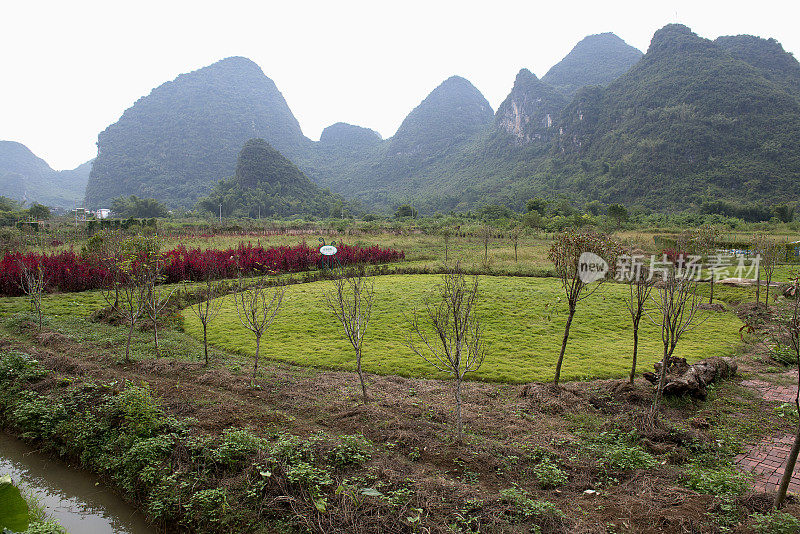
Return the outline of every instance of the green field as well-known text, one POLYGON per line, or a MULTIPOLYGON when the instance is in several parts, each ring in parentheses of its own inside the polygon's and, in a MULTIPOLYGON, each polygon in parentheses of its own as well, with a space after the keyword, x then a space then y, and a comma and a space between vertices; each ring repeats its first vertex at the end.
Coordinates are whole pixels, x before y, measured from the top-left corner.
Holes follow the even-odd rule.
MULTIPOLYGON (((485 326, 487 353, 483 367, 472 376, 481 380, 507 382, 545 381, 552 378, 566 318, 566 307, 560 284, 551 278, 481 276, 480 282, 481 297, 478 310, 485 326)), ((331 286, 329 281, 288 286, 279 316, 262 341, 262 357, 304 365, 353 370, 353 351, 341 333, 337 323, 324 304, 324 292, 331 286)), ((624 305, 628 287, 616 284, 607 284, 580 305, 574 322, 562 372, 564 380, 624 377, 629 369, 632 342, 630 320, 624 305)), ((434 275, 393 275, 374 278, 376 294, 372 320, 364 341, 363 365, 368 372, 434 378, 443 377, 403 345, 410 331, 407 319, 441 279, 434 275)), ((698 328, 686 334, 674 354, 692 360, 731 354, 738 341, 740 322, 731 312, 703 312, 706 319, 698 328)), ((220 349, 247 355, 255 354, 254 337, 239 324, 232 300, 228 297, 222 312, 209 328, 209 342, 220 349)), ((640 370, 651 369, 661 350, 660 331, 645 318, 640 336, 640 370)), ((202 337, 200 323, 188 310, 184 310, 185 328, 190 335, 202 337)))

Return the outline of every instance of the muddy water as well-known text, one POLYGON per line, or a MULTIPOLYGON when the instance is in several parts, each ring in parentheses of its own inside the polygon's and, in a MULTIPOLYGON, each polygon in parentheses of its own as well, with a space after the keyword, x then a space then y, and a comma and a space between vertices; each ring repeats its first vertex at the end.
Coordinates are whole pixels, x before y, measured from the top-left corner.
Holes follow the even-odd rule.
POLYGON ((148 526, 141 515, 123 500, 99 483, 97 478, 84 471, 71 468, 60 462, 36 451, 25 443, 0 431, 0 475, 9 474, 15 483, 20 483, 30 489, 37 496, 49 515, 60 523, 70 534, 154 534, 156 530, 148 526))

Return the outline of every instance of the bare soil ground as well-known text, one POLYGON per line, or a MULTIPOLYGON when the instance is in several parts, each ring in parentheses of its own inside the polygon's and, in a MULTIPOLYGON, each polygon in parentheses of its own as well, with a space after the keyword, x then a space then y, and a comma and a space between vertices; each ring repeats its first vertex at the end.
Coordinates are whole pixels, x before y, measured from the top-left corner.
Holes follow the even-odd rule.
MULTIPOLYGON (((37 334, 33 328, 0 337, 0 350, 17 349, 35 357, 55 375, 32 386, 41 393, 63 387, 63 379, 122 385, 124 381, 150 384, 169 414, 196 419, 196 431, 215 435, 230 427, 246 427, 265 435, 278 430, 303 437, 322 430, 333 435, 361 433, 376 445, 376 451, 363 473, 393 486, 411 484, 415 497, 392 512, 348 509, 340 499, 337 513, 305 518, 308 530, 328 532, 530 532, 537 525, 541 532, 607 533, 678 533, 753 532, 748 514, 769 511, 772 495, 755 489, 736 498, 737 517, 725 519, 719 496, 700 493, 685 487, 685 469, 697 449, 712 450, 724 440, 745 444, 773 435, 790 433, 794 422, 775 415, 774 401, 760 397, 738 383, 767 376, 759 345, 751 343, 738 356, 740 376, 717 386, 707 401, 668 399, 659 426, 643 425, 643 413, 652 400, 652 385, 640 378, 632 385, 620 380, 575 382, 556 389, 547 384, 510 385, 468 382, 464 390, 465 443, 455 441, 453 431, 453 392, 451 382, 368 375, 371 402, 363 405, 355 373, 316 370, 265 361, 255 388, 245 372, 235 372, 217 362, 206 368, 200 363, 166 359, 150 359, 126 364, 118 361, 114 349, 99 343, 82 343, 53 330, 37 334), (591 437, 622 429, 637 430, 636 444, 656 459, 655 468, 609 467, 589 444, 591 437), (513 505, 498 496, 500 491, 514 487, 522 488, 532 500, 548 501, 564 512, 564 517, 547 520, 519 517, 513 505), (538 482, 531 451, 554 458, 567 477, 565 482, 546 489, 538 482), (421 521, 413 523, 414 510, 422 510, 421 521)), ((800 506, 793 497, 785 510, 800 516, 800 506)), ((725 449, 733 458, 734 446, 725 449)))

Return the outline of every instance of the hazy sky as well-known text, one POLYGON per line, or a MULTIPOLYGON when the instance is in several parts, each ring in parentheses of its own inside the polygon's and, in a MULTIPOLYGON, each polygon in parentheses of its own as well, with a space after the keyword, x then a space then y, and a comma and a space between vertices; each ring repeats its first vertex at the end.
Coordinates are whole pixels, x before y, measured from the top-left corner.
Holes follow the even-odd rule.
POLYGON ((83 2, 79 0, 46 2, 1 0, 0 9, 0 139, 20 141, 57 169, 71 168, 95 156, 97 134, 114 121, 140 97, 167 80, 235 54, 252 58, 281 90, 306 135, 316 140, 324 127, 339 120, 372 128, 389 138, 408 112, 445 78, 456 73, 469 79, 496 108, 509 92, 516 73, 525 66, 540 77, 585 35, 610 31, 645 52, 654 31, 670 22, 682 22, 704 37, 745 33, 777 38, 787 50, 800 57, 800 2, 794 1, 635 1, 435 1, 252 1, 184 2, 161 0, 83 2))

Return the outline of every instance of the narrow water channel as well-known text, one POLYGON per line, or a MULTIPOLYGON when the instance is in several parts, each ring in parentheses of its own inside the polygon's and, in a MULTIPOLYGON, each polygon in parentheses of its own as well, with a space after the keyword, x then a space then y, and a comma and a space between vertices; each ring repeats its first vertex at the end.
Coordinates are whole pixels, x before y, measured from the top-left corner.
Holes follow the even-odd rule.
POLYGON ((154 534, 155 530, 147 525, 143 517, 122 499, 101 484, 97 478, 87 472, 69 467, 59 461, 37 451, 27 444, 0 431, 0 475, 10 474, 14 482, 25 486, 37 496, 51 518, 56 520, 71 534, 154 534))

